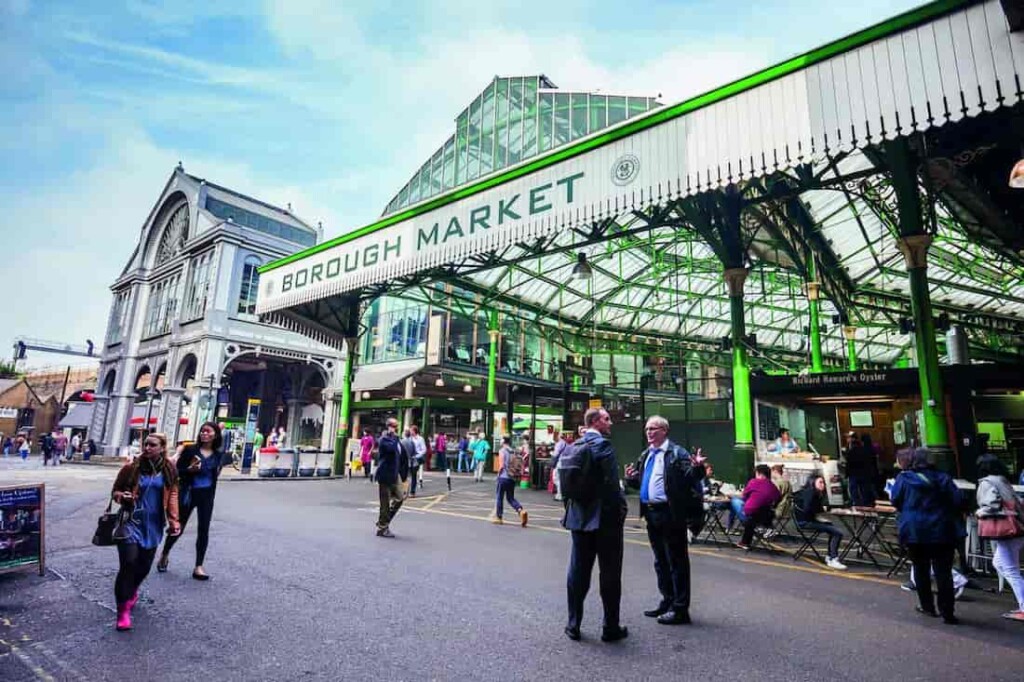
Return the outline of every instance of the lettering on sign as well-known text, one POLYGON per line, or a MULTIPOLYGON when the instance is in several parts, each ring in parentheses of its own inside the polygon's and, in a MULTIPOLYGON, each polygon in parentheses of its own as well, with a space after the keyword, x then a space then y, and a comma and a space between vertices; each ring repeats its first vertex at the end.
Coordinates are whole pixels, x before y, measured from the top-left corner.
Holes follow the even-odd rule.
MULTIPOLYGON (((379 241, 360 246, 326 260, 283 274, 280 283, 280 293, 299 290, 343 276, 396 261, 404 257, 479 236, 490 231, 527 218, 540 216, 553 210, 556 205, 562 207, 574 204, 577 199, 577 183, 585 177, 585 172, 578 172, 553 181, 539 184, 525 191, 501 197, 476 205, 468 202, 452 205, 457 211, 415 228, 415 239, 411 233, 387 236, 383 233, 378 237, 379 241)), ((265 289, 265 296, 271 296, 276 292, 272 281, 269 277, 265 289)))

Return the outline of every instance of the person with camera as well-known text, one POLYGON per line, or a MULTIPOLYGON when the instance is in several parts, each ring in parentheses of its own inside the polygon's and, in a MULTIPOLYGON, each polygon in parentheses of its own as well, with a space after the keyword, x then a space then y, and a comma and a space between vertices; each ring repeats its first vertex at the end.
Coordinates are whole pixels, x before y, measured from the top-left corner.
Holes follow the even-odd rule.
MULTIPOLYGON (((194 580, 207 581, 209 576, 203 567, 209 542, 209 533, 218 477, 223 466, 225 455, 222 449, 222 435, 219 426, 212 422, 206 422, 199 428, 198 443, 181 448, 177 460, 177 471, 180 482, 181 525, 184 530, 194 509, 198 516, 195 564, 192 576, 194 580)), ((171 551, 180 535, 167 537, 156 569, 161 573, 167 570, 171 551)))
POLYGON ((644 612, 645 616, 655 618, 659 624, 691 624, 689 612, 691 593, 687 532, 689 525, 702 522, 704 514, 702 480, 705 476, 704 459, 669 440, 669 422, 661 416, 653 416, 647 420, 645 430, 648 446, 637 461, 626 468, 626 485, 640 490, 640 514, 646 519, 649 542, 654 553, 654 566, 661 600, 656 608, 644 612))
POLYGON ((117 475, 111 494, 113 501, 121 505, 126 519, 122 528, 123 538, 118 542, 119 568, 114 587, 117 610, 116 630, 122 631, 132 629, 131 613, 139 597, 138 590, 150 570, 166 525, 170 537, 177 537, 182 532, 178 517, 178 476, 174 465, 167 457, 167 439, 162 433, 151 433, 143 440, 141 456, 123 466, 117 475))

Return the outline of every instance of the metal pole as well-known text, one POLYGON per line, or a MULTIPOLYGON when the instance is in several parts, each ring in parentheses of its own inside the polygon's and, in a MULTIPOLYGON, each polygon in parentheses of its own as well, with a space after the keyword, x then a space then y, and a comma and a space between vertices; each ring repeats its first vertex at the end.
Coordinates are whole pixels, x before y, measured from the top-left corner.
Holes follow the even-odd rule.
MULTIPOLYGON (((648 375, 642 374, 639 381, 639 390, 640 410, 642 427, 646 427, 647 414, 646 416, 646 386, 648 375)), ((641 445, 646 446, 646 432, 642 429, 641 434, 641 445)))
POLYGON ((152 410, 154 391, 153 387, 151 385, 147 390, 147 395, 148 401, 146 414, 144 424, 144 434, 150 433, 150 421, 152 410))
POLYGON ((681 370, 683 393, 684 422, 683 435, 683 442, 685 447, 689 448, 689 422, 690 420, 688 394, 688 384, 687 369, 685 364, 682 364, 681 370))

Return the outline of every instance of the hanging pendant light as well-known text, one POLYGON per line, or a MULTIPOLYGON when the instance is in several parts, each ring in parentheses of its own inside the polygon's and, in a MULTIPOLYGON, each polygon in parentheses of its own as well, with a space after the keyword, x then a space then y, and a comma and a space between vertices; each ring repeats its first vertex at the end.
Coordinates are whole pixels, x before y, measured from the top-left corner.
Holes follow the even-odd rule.
POLYGON ((577 254, 577 262, 572 271, 571 275, 573 279, 580 279, 582 280, 591 279, 593 275, 593 271, 587 260, 586 254, 582 252, 577 254))

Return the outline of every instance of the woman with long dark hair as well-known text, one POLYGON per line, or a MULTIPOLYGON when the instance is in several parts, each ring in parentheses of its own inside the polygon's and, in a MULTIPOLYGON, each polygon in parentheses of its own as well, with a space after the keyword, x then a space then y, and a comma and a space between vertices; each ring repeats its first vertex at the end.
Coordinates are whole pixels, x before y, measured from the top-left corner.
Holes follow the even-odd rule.
POLYGON ((127 537, 118 543, 119 569, 115 582, 115 596, 117 607, 117 630, 132 629, 131 612, 138 599, 138 589, 149 572, 166 524, 170 537, 176 537, 182 531, 178 519, 178 477, 174 466, 166 457, 167 439, 162 433, 152 433, 143 440, 141 456, 121 468, 112 490, 112 499, 128 512, 127 537))
MULTIPOLYGON (((194 509, 198 514, 198 525, 195 565, 192 575, 193 579, 206 581, 209 577, 203 566, 209 541, 209 534, 217 482, 224 460, 221 431, 217 423, 207 422, 200 427, 197 443, 182 448, 177 459, 177 472, 180 478, 182 503, 181 524, 183 530, 194 509)), ((166 572, 170 553, 181 534, 169 536, 166 540, 157 566, 158 572, 166 572)))

